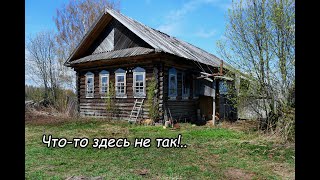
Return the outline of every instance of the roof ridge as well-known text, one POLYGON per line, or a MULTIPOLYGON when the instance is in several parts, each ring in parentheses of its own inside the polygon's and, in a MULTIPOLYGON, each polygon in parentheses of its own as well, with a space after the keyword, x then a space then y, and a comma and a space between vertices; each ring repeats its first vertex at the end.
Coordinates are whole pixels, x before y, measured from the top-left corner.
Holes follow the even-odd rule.
MULTIPOLYGON (((211 53, 208 52, 194 45, 176 37, 170 35, 154 28, 148 26, 144 24, 139 21, 132 18, 123 14, 112 9, 109 9, 115 13, 116 13, 122 16, 123 16, 131 21, 138 23, 145 28, 152 30, 161 34, 169 38, 171 41, 171 43, 175 43, 173 42, 172 41, 176 41, 186 43, 191 46, 198 49, 199 50, 214 56, 215 58, 219 59, 220 62, 221 60, 221 59, 211 53)), ((195 58, 188 58, 194 60, 196 60, 197 59, 188 49, 184 47, 184 49, 183 51, 189 54, 191 54, 189 55, 195 58)), ((216 62, 215 65, 219 64, 221 64, 216 62)), ((199 53, 197 52, 196 52, 197 54, 199 53)), ((178 48, 177 46, 176 48, 178 48)))

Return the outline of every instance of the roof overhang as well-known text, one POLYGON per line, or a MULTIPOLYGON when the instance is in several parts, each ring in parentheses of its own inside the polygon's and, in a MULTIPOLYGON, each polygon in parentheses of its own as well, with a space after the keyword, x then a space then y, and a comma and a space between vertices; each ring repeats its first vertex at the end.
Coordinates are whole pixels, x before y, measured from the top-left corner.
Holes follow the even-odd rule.
POLYGON ((134 48, 123 49, 112 51, 101 53, 89 55, 76 60, 72 61, 67 64, 67 66, 71 67, 77 64, 90 62, 102 60, 108 60, 120 58, 130 57, 134 57, 138 56, 143 55, 158 53, 153 49, 141 47, 132 47, 134 48))

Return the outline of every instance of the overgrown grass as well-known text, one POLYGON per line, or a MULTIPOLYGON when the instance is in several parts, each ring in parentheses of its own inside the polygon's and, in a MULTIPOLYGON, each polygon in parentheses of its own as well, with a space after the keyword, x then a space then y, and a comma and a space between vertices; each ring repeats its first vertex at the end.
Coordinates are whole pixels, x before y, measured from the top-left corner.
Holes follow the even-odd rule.
POLYGON ((27 179, 64 179, 71 176, 88 176, 92 177, 101 176, 107 179, 183 179, 231 179, 229 169, 239 169, 243 174, 234 174, 233 178, 237 177, 243 180, 244 174, 253 179, 294 179, 294 147, 279 146, 269 141, 255 140, 257 134, 250 133, 221 128, 215 128, 203 126, 193 126, 189 124, 181 124, 181 130, 162 129, 162 127, 154 126, 139 126, 127 124, 126 122, 114 122, 92 119, 87 119, 43 125, 38 125, 30 123, 26 123, 25 131, 26 139, 26 149, 25 174, 27 179), (117 138, 124 137, 128 138, 132 143, 134 138, 152 138, 152 144, 150 148, 135 148, 131 146, 127 148, 96 149, 91 147, 92 139, 97 137, 104 138, 114 137, 117 138), (63 148, 47 148, 42 142, 42 134, 51 134, 55 137, 64 137, 70 139, 77 137, 88 137, 90 141, 89 145, 85 148, 73 148, 70 144, 63 148), (182 133, 182 144, 187 144, 188 148, 155 148, 155 138, 164 137, 176 137, 182 133), (148 174, 144 175, 138 174, 142 170, 146 170, 148 174))

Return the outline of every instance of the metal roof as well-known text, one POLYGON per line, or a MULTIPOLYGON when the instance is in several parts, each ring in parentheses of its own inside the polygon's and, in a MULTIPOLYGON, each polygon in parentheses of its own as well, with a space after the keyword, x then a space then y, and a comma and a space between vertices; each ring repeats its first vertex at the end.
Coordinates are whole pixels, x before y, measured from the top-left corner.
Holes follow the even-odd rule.
MULTIPOLYGON (((215 67, 219 67, 222 60, 214 55, 186 42, 149 27, 141 23, 114 10, 106 8, 105 12, 94 24, 81 42, 71 55, 66 62, 66 64, 71 64, 72 60, 75 54, 80 48, 84 47, 85 39, 88 38, 88 34, 96 28, 94 26, 104 19, 103 17, 107 18, 107 16, 111 16, 117 20, 130 30, 147 43, 157 51, 160 51, 171 54, 191 60, 197 61, 201 63, 215 67)), ((102 53, 100 58, 106 59, 106 57, 101 57, 104 55, 110 55, 110 52, 106 53, 102 53)), ((225 68, 229 69, 231 66, 224 62, 223 65, 225 68)), ((90 59, 91 55, 87 58, 84 59, 90 59)), ((76 62, 81 62, 79 60, 76 62)))
POLYGON ((77 64, 92 61, 107 59, 113 59, 118 58, 129 57, 146 54, 150 54, 155 52, 155 50, 153 49, 141 47, 132 47, 134 48, 130 48, 117 50, 106 52, 94 54, 87 56, 84 57, 70 62, 70 64, 77 64))

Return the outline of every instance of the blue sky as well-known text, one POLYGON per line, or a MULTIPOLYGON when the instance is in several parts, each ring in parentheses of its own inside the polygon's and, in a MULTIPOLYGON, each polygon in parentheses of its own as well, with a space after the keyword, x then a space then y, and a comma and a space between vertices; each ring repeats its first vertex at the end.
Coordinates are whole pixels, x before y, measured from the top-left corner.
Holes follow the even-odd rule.
MULTIPOLYGON (((216 41, 222 38, 224 32, 227 10, 231 4, 231 0, 122 0, 120 3, 120 12, 146 25, 188 42, 205 50, 218 56, 216 48, 216 41)), ((57 9, 63 7, 61 6, 69 1, 67 0, 26 0, 25 5, 26 11, 25 18, 25 29, 26 37, 31 36, 39 31, 52 29, 55 30, 55 25, 53 19, 57 9)))

